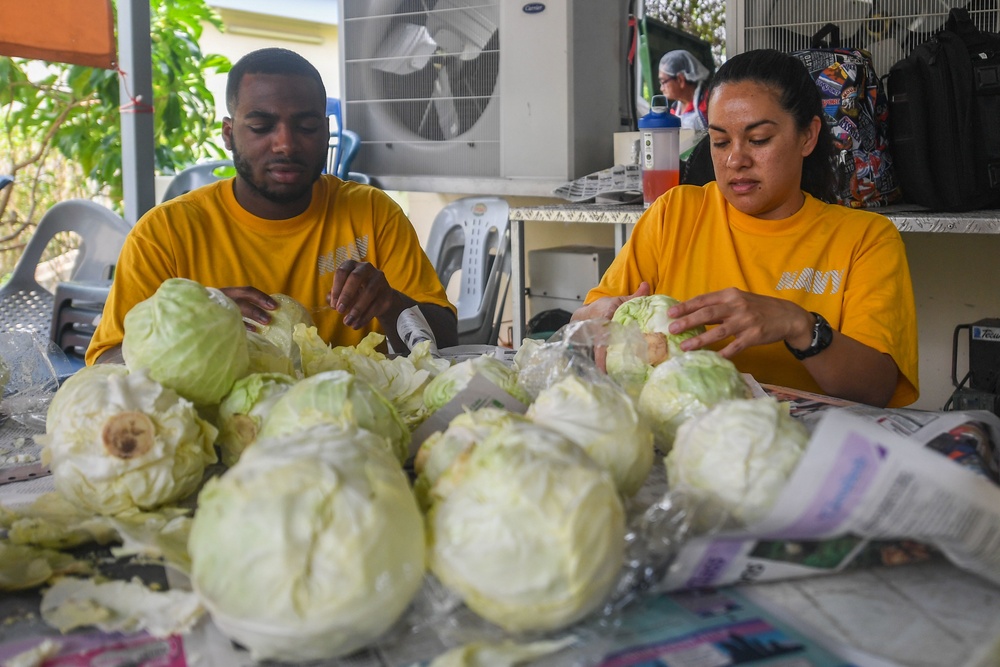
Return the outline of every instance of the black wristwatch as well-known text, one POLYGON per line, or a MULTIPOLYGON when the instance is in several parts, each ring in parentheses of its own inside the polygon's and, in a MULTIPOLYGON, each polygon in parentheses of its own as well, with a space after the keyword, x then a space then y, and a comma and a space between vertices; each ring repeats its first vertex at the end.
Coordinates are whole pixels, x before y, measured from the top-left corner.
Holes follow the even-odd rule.
POLYGON ((814 312, 810 313, 815 316, 816 321, 813 330, 813 335, 809 347, 803 350, 799 350, 791 347, 786 340, 785 344, 790 353, 798 360, 803 360, 813 356, 823 351, 831 344, 833 337, 833 330, 825 318, 821 315, 814 312))

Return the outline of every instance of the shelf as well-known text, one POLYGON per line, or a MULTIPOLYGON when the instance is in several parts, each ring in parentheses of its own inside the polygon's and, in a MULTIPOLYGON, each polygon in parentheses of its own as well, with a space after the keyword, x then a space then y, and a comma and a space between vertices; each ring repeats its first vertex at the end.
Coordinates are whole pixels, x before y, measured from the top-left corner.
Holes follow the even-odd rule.
MULTIPOLYGON (((924 209, 902 205, 898 205, 882 209, 873 209, 889 218, 901 232, 1000 234, 1000 210, 957 212, 931 212, 924 209)), ((634 224, 645 210, 642 205, 586 204, 561 204, 553 205, 511 208, 509 218, 523 222, 534 221, 609 224, 634 224)))

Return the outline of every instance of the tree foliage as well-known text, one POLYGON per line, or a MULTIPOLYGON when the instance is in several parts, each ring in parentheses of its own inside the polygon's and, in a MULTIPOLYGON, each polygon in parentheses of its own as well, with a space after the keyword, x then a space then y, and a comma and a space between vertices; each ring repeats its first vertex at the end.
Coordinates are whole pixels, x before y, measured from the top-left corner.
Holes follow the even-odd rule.
POLYGON ((725 18, 726 0, 645 0, 645 13, 662 21, 669 25, 696 36, 712 44, 712 52, 717 65, 724 59, 726 38, 725 31, 725 18))
MULTIPOLYGON (((16 183, 0 193, 0 277, 8 273, 42 214, 58 201, 75 197, 94 199, 121 211, 122 185, 121 107, 134 101, 120 98, 119 76, 129 91, 130 73, 89 67, 0 57, 0 80, 7 82, 0 90, 0 115, 5 130, 0 135, 0 173, 13 175, 16 183)), ((198 44, 205 23, 222 28, 220 17, 201 0, 150 0, 150 7, 155 169, 160 173, 172 173, 205 157, 223 157, 223 152, 216 142, 219 132, 214 98, 206 84, 207 75, 228 71, 230 63, 224 56, 203 54, 198 44)))

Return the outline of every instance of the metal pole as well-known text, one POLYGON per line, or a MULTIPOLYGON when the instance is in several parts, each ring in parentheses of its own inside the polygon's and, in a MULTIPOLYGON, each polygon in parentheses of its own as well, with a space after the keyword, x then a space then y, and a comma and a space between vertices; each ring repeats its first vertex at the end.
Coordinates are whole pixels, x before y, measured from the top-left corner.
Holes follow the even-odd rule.
POLYGON ((519 349, 525 334, 525 312, 526 300, 524 260, 524 232, 522 220, 509 219, 509 225, 511 244, 511 276, 513 333, 512 338, 512 348, 519 349))
POLYGON ((118 38, 119 66, 123 73, 120 80, 123 193, 124 218, 131 226, 147 211, 155 205, 153 104, 150 26, 150 4, 148 0, 128 0, 118 3, 118 38))

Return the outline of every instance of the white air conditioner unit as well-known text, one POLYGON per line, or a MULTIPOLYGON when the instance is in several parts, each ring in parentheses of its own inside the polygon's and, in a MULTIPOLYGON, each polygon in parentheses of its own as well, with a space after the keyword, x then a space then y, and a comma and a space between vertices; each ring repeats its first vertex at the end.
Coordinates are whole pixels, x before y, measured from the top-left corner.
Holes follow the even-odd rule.
POLYGON ((732 55, 756 48, 775 48, 785 52, 808 48, 812 37, 828 22, 838 26, 841 44, 851 48, 863 48, 871 53, 876 72, 881 76, 887 75, 893 64, 907 55, 917 45, 928 39, 943 27, 952 7, 965 7, 976 24, 982 29, 996 32, 998 20, 997 0, 823 0, 727 0, 727 54, 732 55))
POLYGON ((545 3, 516 0, 341 0, 341 95, 345 126, 359 134, 363 143, 351 169, 372 175, 386 189, 487 194, 551 194, 553 187, 613 165, 613 133, 629 129, 626 55, 628 0, 551 0, 545 3))

